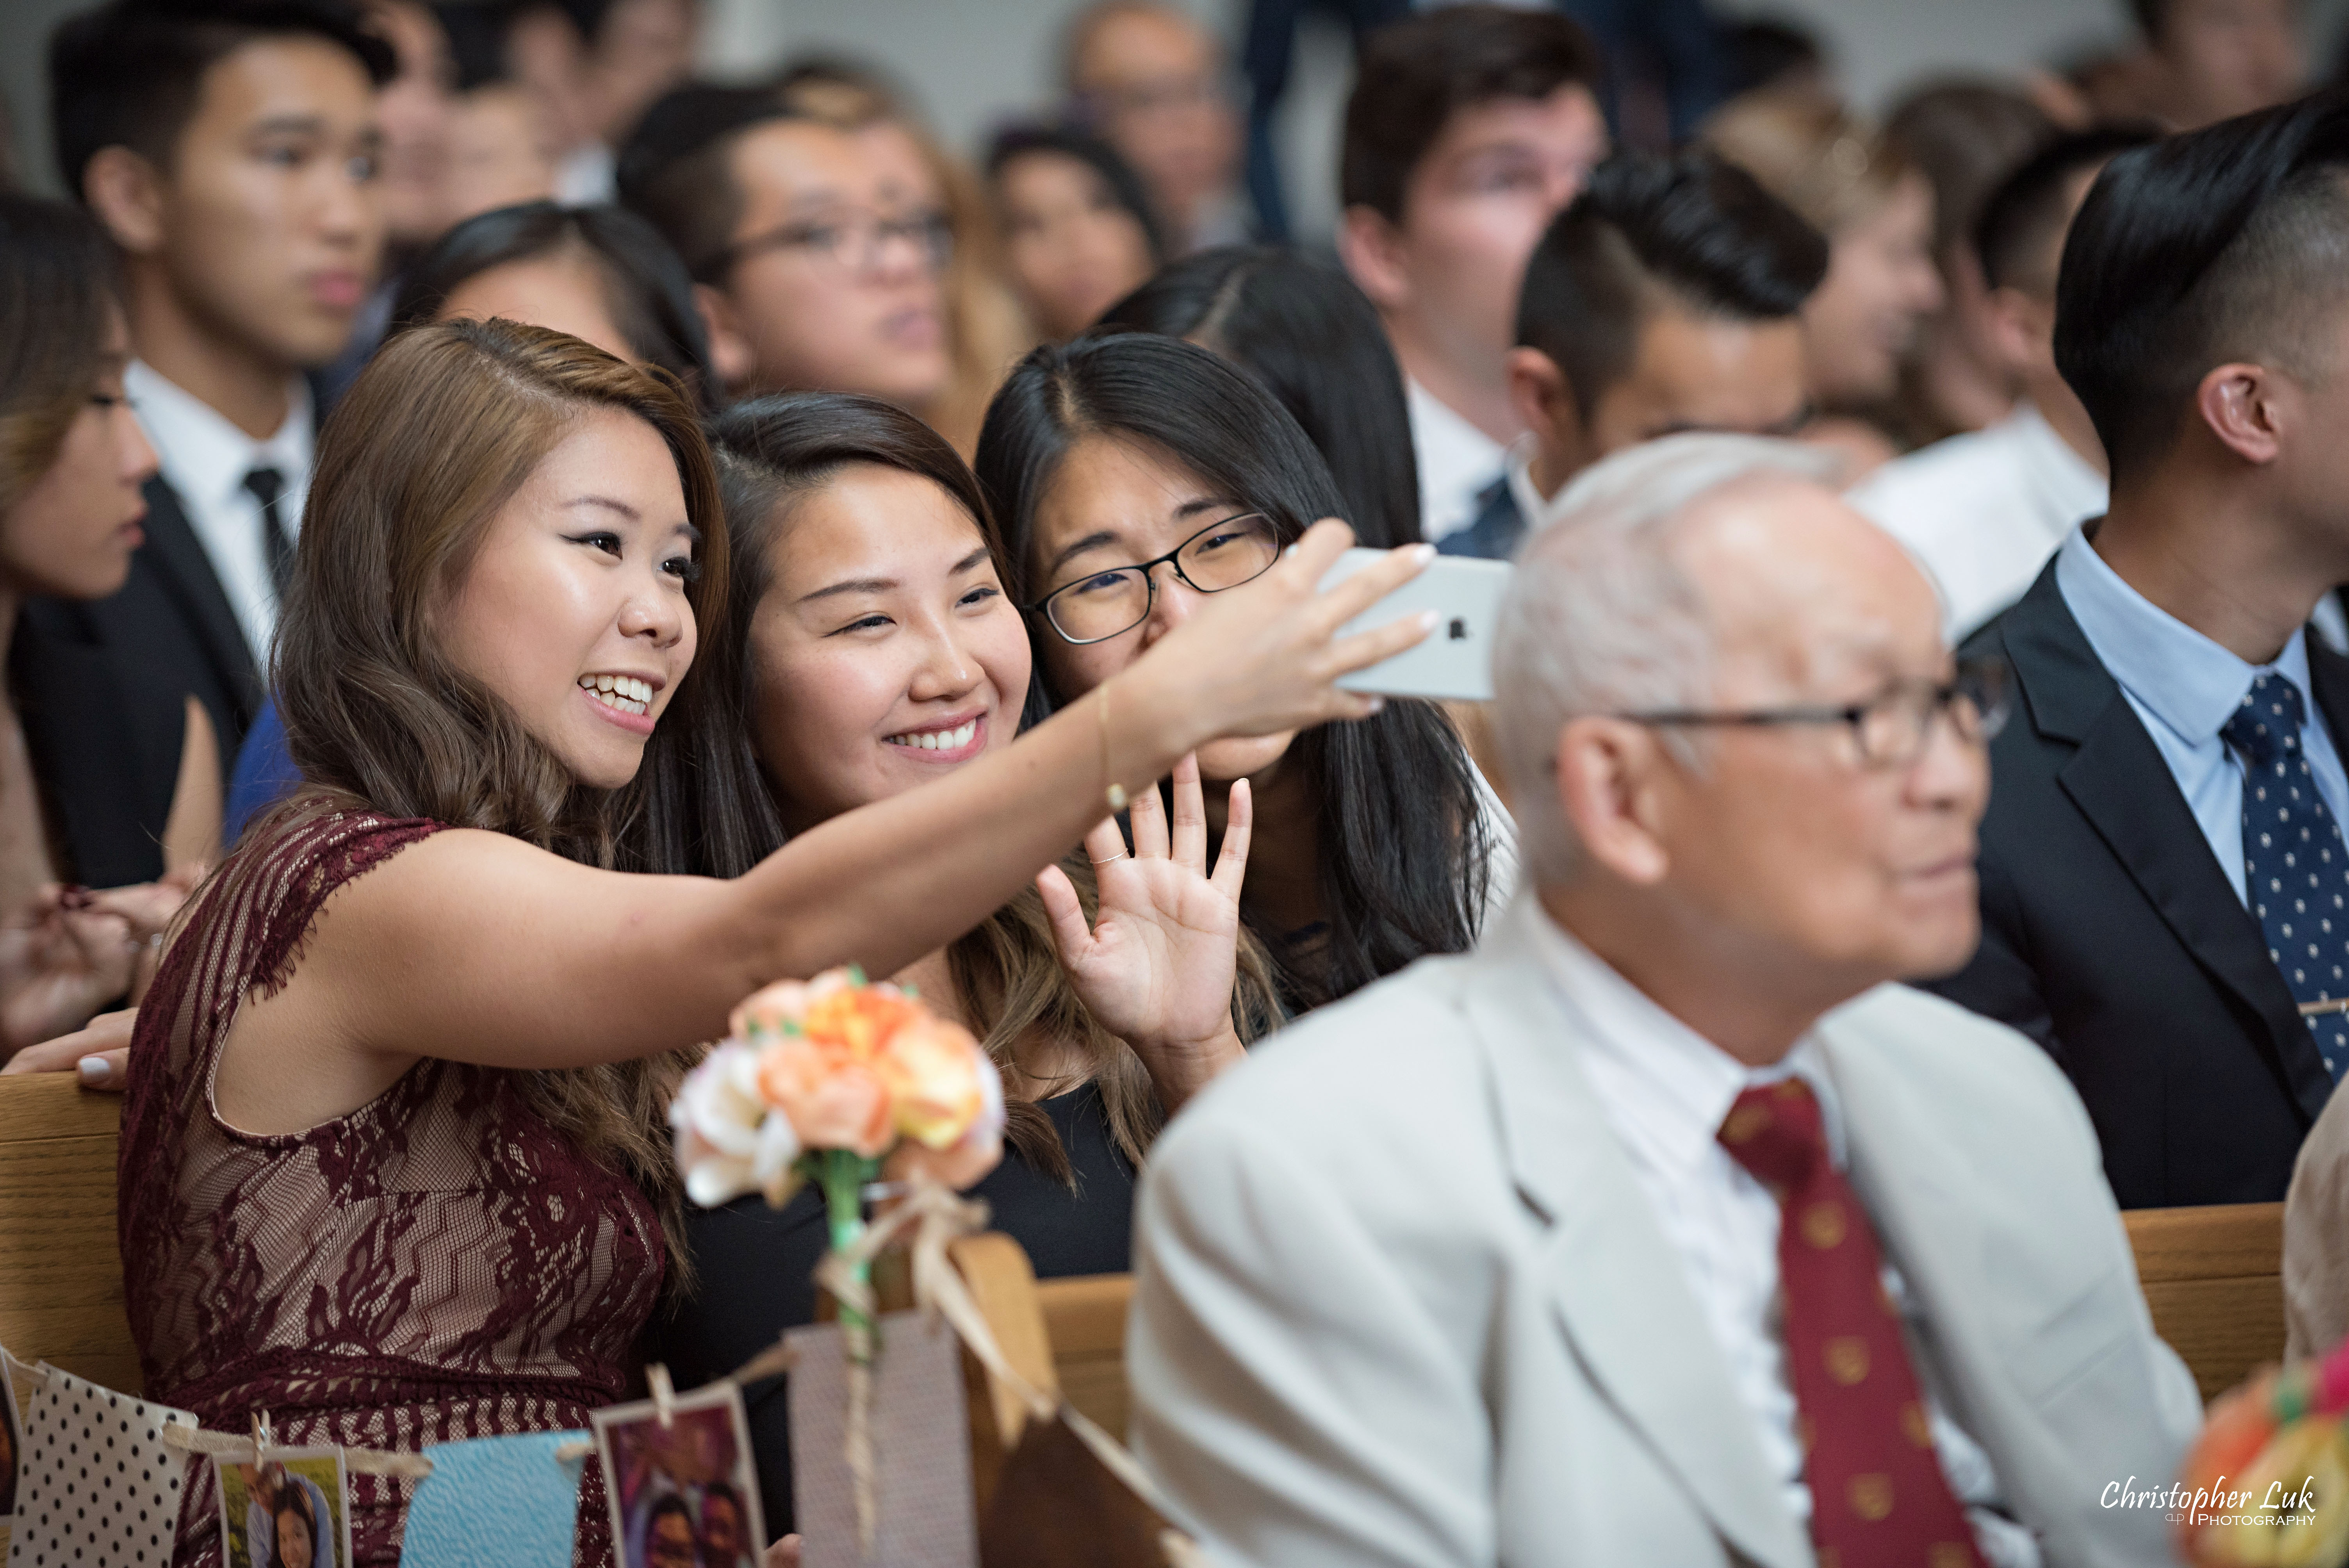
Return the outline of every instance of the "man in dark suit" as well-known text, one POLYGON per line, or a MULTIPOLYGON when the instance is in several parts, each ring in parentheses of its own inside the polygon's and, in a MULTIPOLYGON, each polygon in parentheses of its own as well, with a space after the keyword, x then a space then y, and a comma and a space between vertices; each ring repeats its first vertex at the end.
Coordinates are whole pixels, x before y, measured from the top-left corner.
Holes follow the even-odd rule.
POLYGON ((2067 539, 2025 597, 1970 645, 2005 655, 2019 686, 2016 717, 1992 745, 1993 789, 1982 847, 1982 947, 1968 967, 1935 988, 2038 1039, 2074 1079, 2098 1130, 2108 1179, 2123 1207, 2281 1200, 2300 1143, 2349 1057, 2348 782, 2339 748, 2349 732, 2349 664, 2304 630, 2327 587, 2349 578, 2349 385, 2338 352, 2349 340, 2349 300, 2337 259, 2349 241, 2349 99, 2332 93, 2121 154, 2099 178, 2071 232, 2058 285, 2055 357, 2111 458, 2110 512, 2067 539))
POLYGON ((390 75, 391 53, 340 0, 119 0, 62 25, 51 41, 49 70, 56 148, 64 181, 98 218, 120 253, 135 358, 125 382, 162 466, 147 489, 146 538, 121 593, 88 605, 35 601, 25 612, 20 668, 82 669, 82 696, 29 693, 27 724, 124 731, 138 752, 177 752, 177 707, 136 696, 160 686, 200 699, 228 767, 260 702, 270 641, 307 489, 316 408, 305 374, 340 351, 378 264, 383 226, 375 191, 375 91, 390 75), (101 665, 128 696, 108 705, 101 665), (161 721, 172 736, 144 734, 161 721))
POLYGON ((1668 158, 1630 152, 1610 159, 1545 232, 1527 264, 1507 366, 1508 393, 1527 432, 1508 449, 1503 476, 1480 494, 1475 520, 1435 542, 1441 552, 1506 561, 1577 474, 1613 452, 1669 434, 1692 430, 1786 434, 1807 418, 1799 311, 1826 274, 1826 241, 1744 170, 1700 150, 1668 158))

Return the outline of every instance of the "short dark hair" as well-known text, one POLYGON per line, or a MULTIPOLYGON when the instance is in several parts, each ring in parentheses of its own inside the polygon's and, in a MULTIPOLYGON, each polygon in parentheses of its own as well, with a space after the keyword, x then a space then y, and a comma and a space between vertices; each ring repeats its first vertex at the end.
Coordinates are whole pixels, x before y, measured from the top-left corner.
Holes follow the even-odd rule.
POLYGON ((553 201, 536 201, 490 211, 467 219, 436 241, 405 273, 392 307, 390 333, 429 323, 461 284, 497 266, 568 253, 593 263, 615 325, 626 341, 630 357, 665 369, 683 385, 705 414, 715 409, 719 397, 705 331, 684 265, 647 222, 625 210, 608 206, 565 208, 553 201))
POLYGON ((1032 153, 1056 154, 1085 163, 1101 176, 1118 205, 1131 214, 1142 227, 1154 263, 1163 260, 1167 251, 1164 228, 1149 198, 1143 183, 1130 163, 1102 139, 1069 127, 1013 125, 999 131, 993 140, 984 168, 991 186, 1009 161, 1032 153))
POLYGON ((1105 313, 1099 325, 1133 329, 1189 340, 1226 357, 1255 375, 1291 414, 1327 462, 1361 544, 1388 549, 1421 542, 1417 472, 1402 375, 1375 309, 1348 276, 1331 265, 1281 248, 1236 245, 1209 250, 1171 264, 1105 313))
POLYGON ((1449 5, 1396 22, 1371 34, 1361 49, 1356 84, 1347 104, 1342 138, 1340 191, 1343 206, 1366 206, 1399 223, 1410 177, 1455 113, 1501 98, 1541 99, 1570 83, 1598 90, 1603 70, 1599 50, 1583 28, 1556 11, 1527 10, 1491 4, 1449 5))
POLYGON ((2097 169, 2120 153, 2151 143, 2159 133, 2146 126, 2107 125, 2058 137, 2016 168, 1985 200, 1971 237, 1986 283, 1990 288, 2013 286, 2042 294, 2052 293, 2054 285, 2054 256, 2072 215, 2064 194, 2076 177, 2097 169))
POLYGON ((1520 299, 1516 341, 1547 355, 1562 371, 1586 418, 1604 390, 1626 374, 1636 357, 1640 329, 1661 301, 1703 316, 1749 322, 1794 318, 1826 273, 1830 249, 1825 237, 1742 169, 1706 150, 1693 150, 1669 157, 1640 153, 1619 154, 1600 165, 1577 200, 1552 222, 1529 259, 1520 299))
MULTIPOLYGON (((730 1483, 720 1481, 709 1483, 702 1491, 701 1512, 704 1522, 712 1504, 722 1502, 732 1511, 737 1521, 744 1527, 748 1526, 748 1514, 740 1494, 730 1483)), ((730 1565, 712 1564, 709 1568, 730 1568, 730 1565)))
POLYGON ((2336 89, 2120 153, 2106 166, 2073 222, 2058 276, 2054 351, 2058 368, 2089 412, 2117 481, 2158 459, 2168 449, 2207 369, 2234 357, 2287 363, 2308 335, 2302 327, 2310 303, 2349 289, 2338 253, 2349 229, 2349 93, 2336 89))
POLYGON ((649 108, 617 154, 615 183, 621 204, 647 221, 684 262, 694 279, 712 284, 724 267, 742 211, 742 196, 730 165, 730 152, 740 133, 774 120, 822 124, 788 105, 769 87, 732 88, 692 85, 668 92, 649 108))
POLYGON ((1716 48, 1721 59, 1721 102, 1724 102, 1753 91, 1775 89, 1813 80, 1825 73, 1826 56, 1817 35, 1806 26, 1781 16, 1721 18, 1715 26, 1716 48))
POLYGON ((69 192, 81 199, 88 164, 104 148, 122 145, 164 169, 197 106, 203 78, 219 59, 258 38, 313 36, 344 48, 360 63, 377 88, 391 80, 396 62, 389 44, 362 27, 357 10, 344 0, 115 0, 59 25, 49 38, 48 77, 53 139, 58 171, 69 192))

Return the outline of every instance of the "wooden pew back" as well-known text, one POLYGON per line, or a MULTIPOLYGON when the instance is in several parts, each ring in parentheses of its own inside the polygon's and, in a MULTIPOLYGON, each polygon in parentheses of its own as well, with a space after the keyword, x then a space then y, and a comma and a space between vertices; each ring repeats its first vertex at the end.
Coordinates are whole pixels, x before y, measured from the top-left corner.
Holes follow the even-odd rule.
POLYGON ((2260 1366, 2282 1360, 2285 1340, 2281 1269, 2282 1204, 2267 1203, 2129 1211, 2124 1216, 2155 1328, 2189 1365, 2206 1401, 2237 1385, 2260 1366))

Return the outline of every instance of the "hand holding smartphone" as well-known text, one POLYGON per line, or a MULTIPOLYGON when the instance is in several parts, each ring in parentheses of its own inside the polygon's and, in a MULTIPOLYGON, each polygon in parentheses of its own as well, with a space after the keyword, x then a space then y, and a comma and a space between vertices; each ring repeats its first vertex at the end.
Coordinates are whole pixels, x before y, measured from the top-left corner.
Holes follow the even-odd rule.
MULTIPOLYGON (((1392 696, 1478 701, 1492 699, 1492 649, 1500 603, 1514 569, 1506 562, 1439 554, 1417 575, 1345 624, 1340 637, 1378 627, 1419 613, 1433 611, 1438 620, 1429 637, 1400 655, 1341 678, 1335 684, 1347 689, 1392 696)), ((1322 592, 1389 553, 1379 550, 1356 548, 1346 551, 1319 583, 1322 592)))

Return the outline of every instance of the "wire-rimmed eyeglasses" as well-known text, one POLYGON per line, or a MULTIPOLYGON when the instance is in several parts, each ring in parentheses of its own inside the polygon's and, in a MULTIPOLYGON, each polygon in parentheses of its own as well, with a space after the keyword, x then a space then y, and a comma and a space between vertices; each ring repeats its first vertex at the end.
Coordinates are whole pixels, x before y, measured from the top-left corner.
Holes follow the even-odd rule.
POLYGON ((1868 701, 1846 706, 1802 705, 1755 710, 1667 710, 1619 713, 1609 717, 1653 726, 1726 727, 1774 727, 1842 724, 1851 730, 1861 763, 1871 768, 1896 769, 1911 765, 1923 754, 1936 719, 1946 715, 1958 737, 1970 744, 1984 744, 2002 729, 2011 709, 2011 673, 2002 660, 1970 659, 1960 662, 1952 679, 1941 682, 1913 678, 1893 682, 1868 701))
POLYGON ((941 271, 952 255, 954 237, 950 221, 941 211, 926 211, 894 218, 870 212, 852 212, 826 220, 792 222, 750 236, 714 254, 695 274, 700 282, 714 283, 750 256, 770 250, 794 248, 838 267, 860 273, 877 270, 886 246, 895 240, 908 243, 926 270, 941 271))

